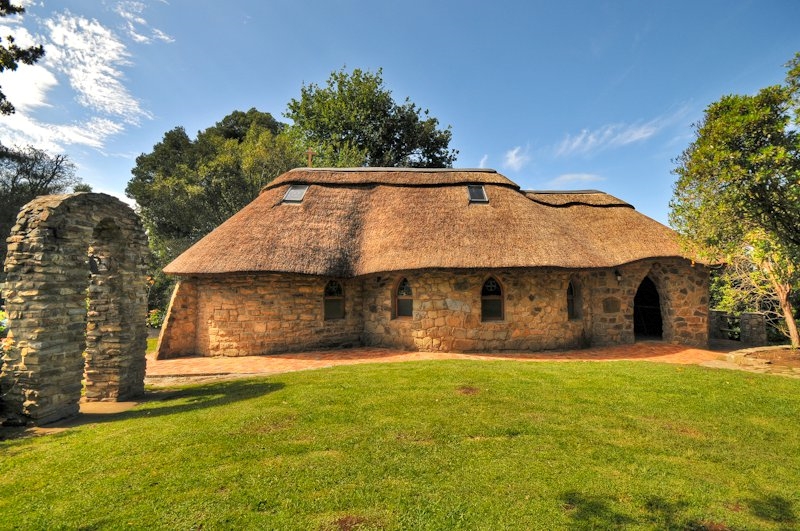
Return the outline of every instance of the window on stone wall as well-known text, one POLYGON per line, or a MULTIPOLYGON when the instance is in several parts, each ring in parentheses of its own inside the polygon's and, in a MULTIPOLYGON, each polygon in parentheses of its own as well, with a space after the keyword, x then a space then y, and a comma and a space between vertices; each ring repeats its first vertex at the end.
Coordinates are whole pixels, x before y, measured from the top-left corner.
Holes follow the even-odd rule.
POLYGON ((326 284, 324 292, 324 319, 327 320, 344 319, 344 301, 343 288, 341 283, 332 279, 326 284))
POLYGON ((413 296, 412 289, 409 282, 405 277, 398 284, 394 294, 394 317, 413 317, 413 296))
POLYGON ((567 288, 567 312, 569 320, 575 320, 580 318, 580 305, 578 289, 576 285, 573 281, 570 281, 567 288))
POLYGON ((504 315, 502 291, 500 284, 491 276, 484 282, 481 292, 481 313, 482 321, 496 321, 504 319, 504 315))

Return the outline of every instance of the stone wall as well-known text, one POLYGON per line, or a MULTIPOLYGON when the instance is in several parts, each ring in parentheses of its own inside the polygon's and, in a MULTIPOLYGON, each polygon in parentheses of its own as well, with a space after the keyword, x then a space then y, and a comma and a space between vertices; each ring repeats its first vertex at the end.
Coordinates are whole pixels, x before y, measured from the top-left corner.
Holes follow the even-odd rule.
POLYGON ((322 292, 327 279, 297 275, 254 275, 183 280, 180 285, 182 296, 176 291, 162 336, 159 357, 189 354, 230 356, 292 351, 359 343, 427 351, 456 351, 547 350, 630 343, 634 341, 634 297, 643 279, 648 276, 657 287, 663 324, 663 340, 676 343, 705 346, 708 338, 708 277, 706 269, 681 259, 644 261, 610 270, 575 271, 560 269, 462 270, 428 270, 369 275, 344 281, 346 301, 346 319, 325 322, 322 318, 322 292), (504 311, 503 320, 481 322, 481 287, 490 276, 502 286, 504 311), (413 316, 393 318, 393 293, 402 278, 407 278, 413 291, 413 316), (567 286, 571 281, 574 286, 576 315, 570 320, 567 309, 567 286), (193 347, 184 340, 193 337, 193 347))
POLYGON ((739 334, 738 340, 744 345, 751 346, 768 345, 766 316, 762 313, 754 312, 743 312, 738 316, 719 310, 712 310, 709 328, 711 339, 730 339, 731 334, 735 336, 735 332, 730 332, 738 328, 739 334))
POLYGON ((364 343, 372 345, 393 346, 425 351, 455 351, 548 350, 631 343, 635 340, 633 323, 634 295, 646 275, 656 284, 660 297, 664 341, 689 345, 707 345, 708 336, 708 274, 704 268, 684 260, 641 261, 611 270, 572 271, 561 269, 521 269, 494 271, 445 271, 400 272, 389 275, 371 275, 364 278, 364 343), (505 314, 503 321, 481 322, 481 286, 492 275, 503 287, 505 314), (392 292, 401 278, 409 279, 414 295, 414 311, 412 318, 392 318, 392 292), (567 286, 571 280, 575 289, 577 317, 569 320, 567 313, 567 286))
POLYGON ((759 346, 768 344, 767 338, 766 319, 764 314, 755 312, 743 312, 740 316, 741 342, 749 346, 759 346))
POLYGON ((197 317, 197 282, 190 279, 178 281, 173 291, 157 346, 156 353, 157 359, 165 359, 193 355, 196 351, 197 317), (167 333, 162 332, 168 329, 167 333))
POLYGON ((4 294, 9 323, 0 376, 0 395, 5 412, 12 421, 45 423, 77 414, 83 388, 86 400, 122 400, 144 393, 147 298, 146 265, 148 253, 147 240, 138 217, 129 207, 117 199, 104 194, 83 193, 74 195, 40 197, 23 207, 9 237, 4 294))
POLYGON ((625 265, 612 270, 599 270, 588 273, 586 279, 592 316, 592 331, 591 336, 593 345, 607 345, 631 343, 635 340, 633 319, 634 311, 634 298, 639 287, 645 277, 649 277, 656 286, 659 294, 663 329, 662 340, 674 343, 699 346, 708 345, 708 270, 704 267, 679 258, 655 261, 643 261, 625 265))
POLYGON ((566 292, 570 278, 579 276, 565 271, 538 270, 463 271, 438 271, 402 272, 391 275, 371 275, 365 278, 364 343, 372 345, 394 346, 424 351, 455 351, 543 350, 578 347, 584 344, 587 322, 585 318, 574 320, 567 319, 566 292), (504 307, 504 320, 481 322, 481 287, 490 276, 499 282, 503 291, 504 307), (414 305, 413 318, 392 318, 392 292, 401 278, 407 278, 413 290, 414 305))
POLYGON ((308 349, 359 345, 362 327, 361 314, 362 302, 360 281, 354 280, 339 280, 344 287, 345 315, 343 319, 325 320, 323 312, 323 290, 329 279, 302 275, 261 274, 183 279, 174 297, 161 336, 157 357, 161 359, 189 353, 204 356, 242 356, 297 351, 308 349))

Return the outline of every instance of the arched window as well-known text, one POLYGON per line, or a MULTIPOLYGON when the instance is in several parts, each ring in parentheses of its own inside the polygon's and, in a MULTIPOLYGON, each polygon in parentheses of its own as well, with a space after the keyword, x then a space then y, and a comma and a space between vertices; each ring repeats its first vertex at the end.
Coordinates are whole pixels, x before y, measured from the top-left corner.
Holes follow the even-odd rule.
POLYGON ((491 321, 504 320, 502 289, 500 285, 492 276, 484 282, 481 292, 481 311, 482 321, 491 321))
POLYGON ((405 277, 398 284, 394 294, 394 311, 395 317, 413 317, 413 296, 412 289, 409 282, 405 277))
POLYGON ((567 297, 567 312, 569 321, 570 320, 580 319, 580 301, 578 288, 573 281, 570 281, 567 288, 566 299, 567 297))
POLYGON ((341 283, 335 280, 331 280, 326 285, 324 291, 324 319, 327 320, 344 319, 344 301, 343 288, 341 283))

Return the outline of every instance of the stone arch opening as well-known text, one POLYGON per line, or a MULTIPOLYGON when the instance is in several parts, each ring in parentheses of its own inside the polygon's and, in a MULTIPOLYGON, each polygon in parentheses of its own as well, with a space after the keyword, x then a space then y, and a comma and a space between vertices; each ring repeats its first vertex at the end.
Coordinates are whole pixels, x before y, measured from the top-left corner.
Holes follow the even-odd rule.
POLYGON ((638 288, 634 298, 634 334, 637 339, 663 339, 663 318, 661 308, 661 298, 655 283, 649 276, 645 276, 638 288))
POLYGON ((4 289, 9 329, 0 377, 0 404, 8 422, 42 424, 78 414, 82 391, 86 401, 112 401, 128 399, 144 393, 147 297, 146 264, 148 253, 147 240, 138 217, 129 206, 106 194, 84 193, 79 194, 40 197, 23 207, 12 230, 5 264, 6 282, 4 289))

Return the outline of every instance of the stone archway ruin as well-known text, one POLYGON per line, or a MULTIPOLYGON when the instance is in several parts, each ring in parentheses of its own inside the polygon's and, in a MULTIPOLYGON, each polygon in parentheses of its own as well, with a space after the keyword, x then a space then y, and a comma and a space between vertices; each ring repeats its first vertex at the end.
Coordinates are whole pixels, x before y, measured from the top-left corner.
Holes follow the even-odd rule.
POLYGON ((128 205, 110 195, 94 193, 79 194, 42 196, 24 206, 11 233, 5 265, 6 281, 3 292, 8 318, 9 335, 4 344, 0 380, 0 404, 9 423, 46 423, 78 414, 82 391, 87 401, 109 401, 124 400, 144 393, 147 293, 147 238, 138 217, 128 205))

